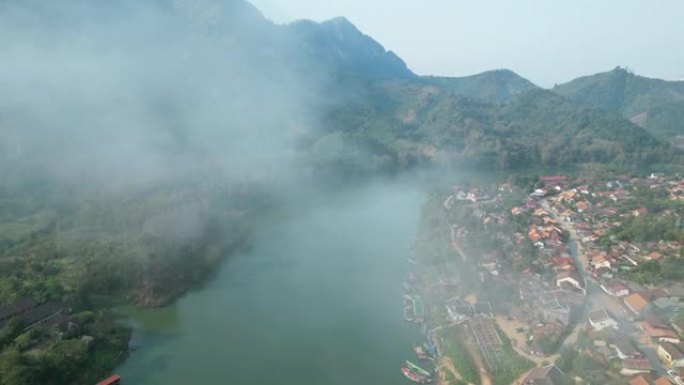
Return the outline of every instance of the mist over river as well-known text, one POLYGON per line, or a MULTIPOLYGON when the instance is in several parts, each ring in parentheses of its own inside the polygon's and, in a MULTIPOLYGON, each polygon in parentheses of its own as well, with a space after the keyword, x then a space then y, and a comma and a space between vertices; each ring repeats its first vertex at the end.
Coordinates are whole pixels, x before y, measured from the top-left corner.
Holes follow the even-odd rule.
POLYGON ((251 250, 229 257, 212 280, 166 308, 136 311, 131 315, 136 327, 134 339, 140 346, 118 370, 125 384, 147 385, 158 384, 375 384, 396 384, 403 379, 399 370, 404 360, 411 358, 411 345, 422 340, 416 326, 406 323, 402 317, 402 280, 408 269, 407 261, 418 225, 421 205, 425 199, 424 192, 399 184, 369 186, 331 195, 315 204, 257 226, 251 250))

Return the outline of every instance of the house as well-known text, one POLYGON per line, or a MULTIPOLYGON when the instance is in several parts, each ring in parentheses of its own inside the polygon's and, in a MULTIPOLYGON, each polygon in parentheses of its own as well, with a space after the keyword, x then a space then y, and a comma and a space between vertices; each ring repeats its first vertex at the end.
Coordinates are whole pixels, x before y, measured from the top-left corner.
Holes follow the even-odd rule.
POLYGON ((589 317, 589 322, 591 326, 594 330, 599 331, 608 328, 618 329, 618 325, 616 321, 610 317, 608 313, 604 309, 594 311, 590 312, 589 317))
POLYGON ((653 369, 648 359, 642 358, 638 358, 636 359, 626 359, 622 361, 622 368, 620 373, 628 376, 641 374, 650 373, 653 369))
POLYGON ((682 352, 682 347, 678 344, 676 345, 669 342, 659 342, 657 352, 658 356, 665 365, 671 368, 684 368, 684 352, 682 352))
POLYGON ((589 206, 590 207, 588 203, 584 201, 579 201, 581 202, 577 202, 576 205, 575 204, 578 213, 582 213, 588 210, 589 206))
MULTIPOLYGON (((610 348, 614 350, 618 358, 622 360, 628 359, 641 358, 644 356, 628 339, 623 336, 613 332, 611 337, 609 343, 610 348)), ((612 331, 612 329, 607 329, 608 331, 612 331)))
POLYGON ((629 381, 629 385, 651 385, 650 377, 650 375, 648 379, 647 376, 641 374, 634 377, 629 381))
POLYGON ((549 187, 564 186, 567 182, 567 177, 562 175, 559 175, 555 176, 545 176, 539 177, 539 179, 545 186, 549 187))
POLYGON ((667 377, 663 376, 661 376, 652 383, 655 385, 672 385, 672 383, 667 377))
POLYGON ((471 318, 474 314, 474 310, 472 306, 462 301, 459 297, 456 297, 451 299, 446 302, 446 306, 448 318, 450 322, 461 323, 471 318))
POLYGON ((654 251, 653 251, 646 256, 645 259, 650 260, 658 260, 662 258, 663 256, 660 252, 654 251))
POLYGON ((634 377, 629 381, 629 385, 651 385, 651 380, 650 376, 649 376, 641 374, 634 377))
POLYGON ((603 291, 610 295, 614 297, 624 297, 630 294, 629 288, 625 285, 619 282, 615 282, 608 284, 602 284, 601 287, 603 291))
POLYGON ((652 375, 645 374, 640 374, 633 378, 629 381, 629 385, 673 385, 667 378, 663 376, 658 378, 654 380, 652 375))
POLYGON ((648 318, 647 320, 639 322, 638 325, 639 327, 648 338, 659 341, 669 342, 675 344, 679 344, 680 342, 679 336, 671 329, 665 324, 654 318, 648 318))
POLYGON ((648 213, 648 211, 645 207, 641 207, 636 209, 635 209, 632 211, 632 215, 636 217, 642 216, 648 213))
POLYGON ((558 271, 565 270, 573 270, 575 269, 574 264, 574 259, 571 257, 557 257, 553 259, 554 268, 558 271))
POLYGON ((567 285, 569 285, 574 288, 580 290, 584 294, 586 294, 586 290, 584 286, 584 280, 580 278, 577 274, 571 271, 563 271, 558 273, 556 277, 556 283, 557 287, 562 288, 567 285))
POLYGON ((37 305, 31 299, 21 299, 12 304, 0 309, 0 328, 4 327, 4 325, 10 318, 19 317, 25 326, 25 331, 39 325, 52 325, 67 321, 62 315, 65 310, 64 304, 53 301, 37 305))
POLYGON ((522 382, 523 385, 560 385, 568 382, 568 377, 555 365, 549 365, 539 368, 535 368, 531 370, 522 382))
POLYGON ((591 265, 592 265, 594 269, 604 268, 608 268, 609 270, 612 266, 610 260, 605 257, 606 256, 602 254, 598 254, 591 257, 591 265))
POLYGON ((5 322, 14 317, 21 315, 34 308, 36 305, 31 299, 25 298, 21 298, 13 303, 5 306, 0 307, 0 329, 4 324, 5 322))
POLYGON ((559 202, 569 202, 574 201, 573 199, 575 196, 577 192, 572 190, 568 190, 563 192, 558 195, 557 200, 559 202))
POLYGON ((642 294, 638 292, 637 292, 625 297, 623 301, 625 305, 630 311, 636 315, 641 314, 649 305, 648 301, 644 298, 642 294))
POLYGON ((593 271, 593 275, 598 278, 606 279, 610 279, 614 278, 614 272, 610 269, 605 267, 601 267, 601 268, 596 269, 593 271))

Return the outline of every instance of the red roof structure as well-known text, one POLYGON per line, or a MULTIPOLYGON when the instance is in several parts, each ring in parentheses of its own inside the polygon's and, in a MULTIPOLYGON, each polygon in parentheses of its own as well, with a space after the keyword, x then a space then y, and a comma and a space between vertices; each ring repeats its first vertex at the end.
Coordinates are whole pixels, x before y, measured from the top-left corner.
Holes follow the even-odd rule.
POLYGON ((120 383, 120 376, 115 374, 97 383, 96 385, 116 385, 120 383))

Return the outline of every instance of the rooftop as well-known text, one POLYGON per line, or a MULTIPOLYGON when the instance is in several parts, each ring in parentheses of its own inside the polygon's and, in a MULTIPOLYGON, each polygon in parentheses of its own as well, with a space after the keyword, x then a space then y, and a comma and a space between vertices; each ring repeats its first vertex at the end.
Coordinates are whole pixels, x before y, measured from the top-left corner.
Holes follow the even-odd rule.
POLYGON ((593 311, 589 314, 589 318, 591 322, 595 323, 600 322, 611 319, 607 312, 605 310, 602 309, 593 311))
POLYGON ((648 302, 640 293, 636 292, 624 298, 624 302, 630 309, 636 313, 638 313, 645 309, 649 304, 648 302))

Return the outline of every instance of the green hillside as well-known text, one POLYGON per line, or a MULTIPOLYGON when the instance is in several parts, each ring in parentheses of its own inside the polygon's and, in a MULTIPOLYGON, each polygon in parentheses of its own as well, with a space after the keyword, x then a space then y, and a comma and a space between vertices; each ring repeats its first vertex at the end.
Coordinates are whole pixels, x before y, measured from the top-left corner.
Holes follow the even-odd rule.
POLYGON ((461 165, 486 169, 502 169, 535 166, 562 166, 579 163, 599 162, 632 165, 675 160, 678 156, 677 151, 619 115, 602 109, 580 105, 552 92, 538 89, 523 93, 502 104, 464 97, 445 86, 418 81, 382 82, 369 82, 360 87, 360 80, 353 86, 358 90, 330 109, 326 117, 327 132, 314 140, 313 148, 336 138, 339 159, 333 157, 334 149, 330 148, 325 153, 329 161, 337 161, 354 170, 395 170, 419 164, 433 163, 447 165, 461 165), (356 159, 344 159, 353 153, 356 159))
POLYGON ((537 88, 539 88, 528 80, 507 69, 499 69, 470 76, 453 78, 445 77, 424 77, 425 81, 444 87, 447 90, 460 95, 471 97, 493 102, 504 102, 508 101, 515 96, 537 88))
POLYGON ((648 78, 636 75, 623 68, 618 67, 612 71, 579 78, 564 84, 555 87, 553 91, 584 104, 593 105, 621 113, 624 117, 633 121, 658 136, 665 138, 684 134, 684 81, 669 81, 648 78))

